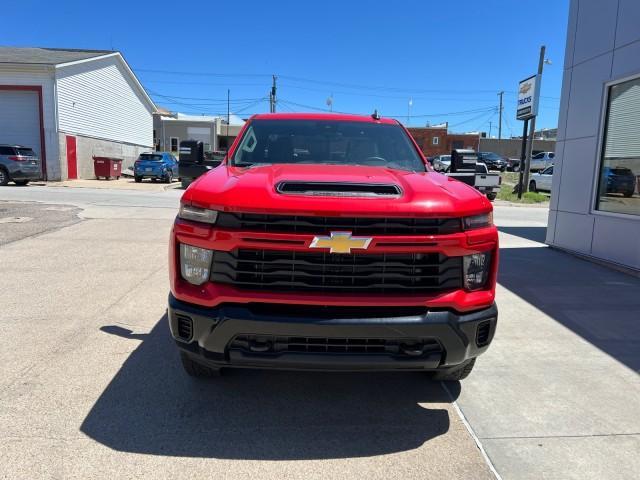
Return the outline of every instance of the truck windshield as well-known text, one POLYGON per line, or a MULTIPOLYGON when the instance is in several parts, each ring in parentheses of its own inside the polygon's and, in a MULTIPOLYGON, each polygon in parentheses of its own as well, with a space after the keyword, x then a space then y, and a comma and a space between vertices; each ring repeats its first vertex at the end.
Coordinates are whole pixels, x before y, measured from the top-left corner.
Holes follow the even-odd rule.
POLYGON ((378 166, 411 171, 426 171, 425 165, 405 132, 399 125, 344 121, 320 120, 254 120, 247 129, 233 156, 231 165, 246 166, 265 164, 321 164, 378 166))

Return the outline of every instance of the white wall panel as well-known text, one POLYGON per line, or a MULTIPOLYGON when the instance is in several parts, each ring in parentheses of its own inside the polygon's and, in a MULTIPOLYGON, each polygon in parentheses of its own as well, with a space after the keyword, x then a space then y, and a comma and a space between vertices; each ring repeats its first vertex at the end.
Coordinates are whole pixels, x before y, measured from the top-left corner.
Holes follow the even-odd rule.
POLYGON ((607 52, 614 48, 614 41, 616 28, 618 0, 579 0, 575 46, 573 61, 574 66, 589 59, 607 52))
POLYGON ((576 66, 572 68, 570 96, 568 107, 566 132, 564 138, 569 139, 597 135, 600 118, 604 88, 604 83, 609 80, 613 53, 608 53, 576 66))
POLYGON ((593 179, 595 170, 597 142, 595 137, 580 139, 564 141, 562 165, 560 173, 557 209, 562 211, 586 214, 590 212, 592 193, 593 179))
POLYGON ((640 41, 640 0, 619 0, 618 17, 615 46, 618 47, 628 44, 632 42, 640 41))

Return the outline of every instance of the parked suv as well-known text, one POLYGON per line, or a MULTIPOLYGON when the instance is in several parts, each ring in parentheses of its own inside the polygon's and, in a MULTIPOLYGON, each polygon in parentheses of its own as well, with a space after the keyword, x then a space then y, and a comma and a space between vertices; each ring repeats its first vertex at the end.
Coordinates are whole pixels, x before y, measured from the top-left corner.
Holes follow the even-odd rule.
POLYGON ((41 178, 41 173, 40 160, 32 149, 33 148, 17 145, 6 145, 0 145, 0 186, 6 186, 11 180, 17 185, 26 185, 32 180, 37 180, 41 178))
POLYGON ((134 180, 139 183, 145 178, 149 178, 153 181, 160 180, 170 184, 178 173, 178 163, 176 159, 172 154, 164 152, 155 152, 151 153, 142 153, 134 164, 134 180))
POLYGON ((197 178, 185 191, 171 234, 169 257, 171 291, 168 312, 169 326, 187 373, 199 377, 214 376, 226 367, 360 371, 369 370, 431 372, 437 379, 460 380, 470 373, 478 356, 489 348, 498 322, 494 300, 498 260, 498 237, 489 200, 476 189, 432 170, 402 124, 392 119, 334 114, 259 114, 248 121, 222 164, 197 178))
POLYGON ((489 170, 498 170, 502 172, 506 170, 508 163, 507 159, 493 152, 478 152, 478 161, 485 164, 489 170))

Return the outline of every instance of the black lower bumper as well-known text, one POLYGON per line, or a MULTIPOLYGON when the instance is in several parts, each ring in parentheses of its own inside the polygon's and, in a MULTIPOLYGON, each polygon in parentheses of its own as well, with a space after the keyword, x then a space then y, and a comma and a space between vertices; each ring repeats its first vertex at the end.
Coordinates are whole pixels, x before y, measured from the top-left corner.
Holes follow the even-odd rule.
POLYGON ((497 309, 495 304, 482 310, 463 314, 442 310, 437 311, 398 309, 398 316, 389 309, 368 308, 358 317, 358 310, 350 307, 328 310, 321 306, 311 307, 282 306, 259 304, 225 304, 215 308, 204 308, 180 301, 170 294, 168 313, 171 334, 180 348, 202 363, 217 367, 235 367, 328 370, 433 370, 456 366, 483 353, 492 341, 497 324, 497 309))

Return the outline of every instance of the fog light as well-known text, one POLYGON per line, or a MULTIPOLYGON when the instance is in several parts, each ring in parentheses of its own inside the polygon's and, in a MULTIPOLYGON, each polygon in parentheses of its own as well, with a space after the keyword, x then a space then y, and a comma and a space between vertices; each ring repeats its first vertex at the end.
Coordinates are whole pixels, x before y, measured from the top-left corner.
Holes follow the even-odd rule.
POLYGON ((213 252, 210 250, 184 244, 180 244, 180 253, 181 273, 183 278, 190 283, 196 285, 200 285, 206 282, 209 278, 213 252))
POLYGON ((464 287, 468 290, 477 290, 483 288, 487 282, 490 265, 491 256, 490 252, 484 252, 465 256, 463 258, 463 265, 464 287))

